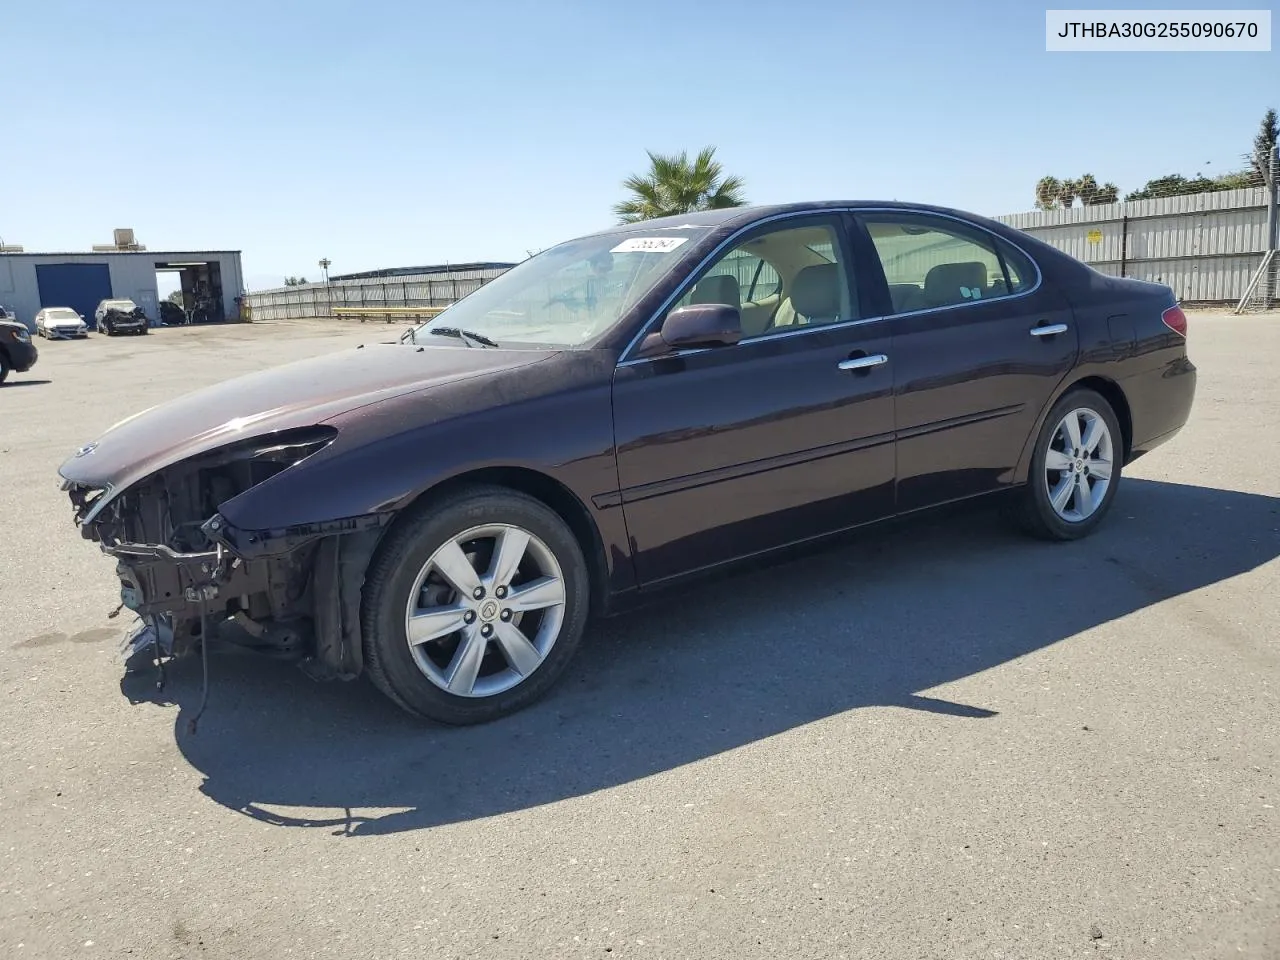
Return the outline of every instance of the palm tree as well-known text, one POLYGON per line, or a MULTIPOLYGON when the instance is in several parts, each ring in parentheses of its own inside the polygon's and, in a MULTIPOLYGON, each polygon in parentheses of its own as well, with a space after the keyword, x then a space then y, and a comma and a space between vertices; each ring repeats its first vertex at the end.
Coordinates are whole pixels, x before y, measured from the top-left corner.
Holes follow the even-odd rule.
POLYGON ((1076 194, 1085 206, 1092 205, 1096 202, 1096 198, 1099 188, 1096 179, 1092 173, 1085 173, 1075 182, 1076 194))
POLYGON ((1108 182, 1098 188, 1094 195, 1092 202, 1095 205, 1111 204, 1118 202, 1119 196, 1118 188, 1114 183, 1108 182))
POLYGON ((1035 206, 1042 210, 1049 210, 1054 208, 1058 202, 1062 186, 1059 180, 1052 176, 1045 176, 1038 181, 1035 188, 1036 200, 1035 206))
POLYGON ((659 217, 682 214, 700 210, 720 209, 744 205, 746 200, 742 193, 744 181, 736 176, 724 176, 722 165, 714 160, 715 147, 705 147, 690 164, 687 152, 666 156, 647 151, 651 167, 645 175, 631 175, 622 185, 633 194, 630 199, 614 205, 614 211, 624 223, 632 223, 659 217))

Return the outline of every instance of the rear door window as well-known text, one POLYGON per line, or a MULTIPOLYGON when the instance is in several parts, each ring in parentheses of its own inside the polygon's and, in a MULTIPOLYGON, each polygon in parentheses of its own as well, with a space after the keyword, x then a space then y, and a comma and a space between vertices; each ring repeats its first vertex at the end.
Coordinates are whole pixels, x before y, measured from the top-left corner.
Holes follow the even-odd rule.
POLYGON ((885 275, 894 313, 912 312, 974 303, 1024 292, 1034 283, 1034 267, 1009 245, 984 231, 947 219, 923 214, 889 212, 862 215, 885 275))

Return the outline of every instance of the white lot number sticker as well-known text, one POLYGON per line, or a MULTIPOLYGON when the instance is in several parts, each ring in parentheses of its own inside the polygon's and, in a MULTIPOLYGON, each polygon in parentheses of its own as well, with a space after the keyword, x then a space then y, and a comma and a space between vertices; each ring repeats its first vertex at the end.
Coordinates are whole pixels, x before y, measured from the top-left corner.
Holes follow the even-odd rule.
POLYGON ((610 253, 639 252, 651 252, 666 253, 675 249, 687 241, 687 237, 657 237, 655 238, 630 238, 623 241, 611 249, 610 253))

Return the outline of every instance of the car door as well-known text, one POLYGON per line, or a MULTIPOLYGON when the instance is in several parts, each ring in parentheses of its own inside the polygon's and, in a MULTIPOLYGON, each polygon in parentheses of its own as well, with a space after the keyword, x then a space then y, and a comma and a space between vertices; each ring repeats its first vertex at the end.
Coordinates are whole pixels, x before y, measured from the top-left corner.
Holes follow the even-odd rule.
POLYGON ((742 235, 685 286, 669 309, 693 302, 726 302, 741 308, 743 291, 752 293, 748 336, 739 343, 639 359, 623 356, 615 375, 613 397, 620 493, 638 581, 644 586, 888 514, 892 509, 894 471, 892 369, 886 358, 890 343, 879 324, 865 323, 842 217, 809 217, 770 222, 742 235), (761 321, 757 308, 771 299, 775 305, 761 321))
POLYGON ((891 314, 897 444, 897 510, 901 512, 995 490, 1010 483, 1025 443, 1046 401, 1076 362, 1078 338, 1068 303, 1043 283, 1037 267, 1025 253, 1006 240, 970 222, 933 213, 893 210, 861 212, 858 217, 875 248, 886 286, 880 291, 891 314))

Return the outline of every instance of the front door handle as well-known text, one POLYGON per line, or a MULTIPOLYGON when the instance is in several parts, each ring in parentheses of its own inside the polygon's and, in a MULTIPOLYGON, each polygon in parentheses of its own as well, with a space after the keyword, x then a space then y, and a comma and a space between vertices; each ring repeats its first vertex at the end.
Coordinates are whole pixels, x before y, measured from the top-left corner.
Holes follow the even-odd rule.
POLYGON ((888 362, 888 356, 881 354, 874 355, 866 355, 841 361, 838 365, 838 369, 847 371, 852 370, 862 370, 872 368, 884 364, 888 362))
POLYGON ((1050 336, 1064 333, 1068 330, 1068 326, 1063 323, 1044 325, 1031 328, 1029 332, 1033 336, 1039 337, 1050 336))

